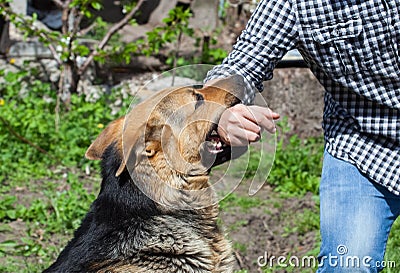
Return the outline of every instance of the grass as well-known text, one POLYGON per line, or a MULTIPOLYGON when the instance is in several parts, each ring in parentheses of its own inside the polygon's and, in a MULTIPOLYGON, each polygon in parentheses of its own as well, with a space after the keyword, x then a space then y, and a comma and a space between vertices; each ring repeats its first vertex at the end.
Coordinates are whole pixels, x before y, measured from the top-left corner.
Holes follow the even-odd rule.
POLYGON ((384 272, 389 273, 395 273, 399 272, 398 269, 400 266, 400 219, 397 219, 392 227, 387 246, 387 249, 384 261, 388 262, 388 266, 384 271, 384 272))
POLYGON ((322 167, 322 159, 324 146, 322 138, 316 138, 302 139, 295 135, 294 135, 286 142, 283 137, 277 144, 277 150, 273 167, 268 178, 268 183, 274 187, 276 191, 289 196, 301 196, 309 192, 313 193, 314 195, 318 194, 319 183, 322 167))
POLYGON ((247 212, 250 208, 263 206, 266 202, 266 201, 261 199, 257 197, 241 196, 235 193, 231 193, 233 194, 230 194, 220 202, 220 206, 221 210, 225 211, 234 208, 239 207, 242 211, 247 212))
POLYGON ((28 187, 21 192, 15 192, 15 195, 8 194, 4 194, 0 204, 2 210, 0 226, 2 233, 1 238, 5 238, 0 243, 0 272, 41 272, 55 257, 60 251, 60 246, 65 245, 72 235, 73 231, 80 225, 80 221, 86 213, 95 196, 93 191, 97 191, 97 189, 90 190, 83 187, 84 183, 91 182, 83 180, 75 174, 71 173, 67 173, 66 178, 62 174, 58 183, 42 183, 38 180, 37 183, 42 185, 42 193, 38 194, 31 194, 28 187), (26 205, 21 204, 22 200, 26 205))
POLYGON ((302 213, 297 213, 291 217, 286 213, 281 216, 284 218, 289 218, 290 220, 287 225, 283 227, 283 236, 286 237, 294 233, 299 234, 297 235, 302 236, 311 231, 315 231, 319 230, 319 214, 317 210, 308 209, 304 209, 302 213))

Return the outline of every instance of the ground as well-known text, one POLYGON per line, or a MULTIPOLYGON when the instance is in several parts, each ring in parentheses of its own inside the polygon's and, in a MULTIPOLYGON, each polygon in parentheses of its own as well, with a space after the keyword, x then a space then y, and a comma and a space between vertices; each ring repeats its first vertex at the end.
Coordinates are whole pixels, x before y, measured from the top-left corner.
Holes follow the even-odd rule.
POLYGON ((287 68, 285 69, 275 69, 272 81, 264 82, 264 91, 261 93, 269 105, 272 109, 288 119, 289 126, 291 130, 291 134, 296 134, 304 138, 312 136, 322 136, 322 128, 323 96, 324 92, 323 88, 316 79, 309 69, 303 68, 287 68))
MULTIPOLYGON (((236 262, 235 268, 238 270, 247 270, 247 272, 288 272, 283 268, 279 269, 276 258, 280 256, 301 258, 308 255, 315 255, 317 246, 317 232, 318 220, 316 216, 318 210, 314 199, 312 195, 307 195, 301 198, 283 198, 274 192, 267 186, 262 189, 255 197, 251 197, 254 201, 249 201, 250 205, 242 201, 232 205, 222 212, 222 218, 228 230, 229 238, 232 240, 235 252, 236 262), (270 271, 266 271, 272 263, 273 267, 270 271), (260 267, 259 262, 264 263, 264 267, 260 267), (310 222, 309 215, 313 215, 310 222), (258 198, 258 202, 254 200, 258 198)), ((239 191, 234 192, 233 204, 235 198, 248 198, 246 191, 239 191)), ((314 272, 309 268, 304 268, 305 272, 314 272)))

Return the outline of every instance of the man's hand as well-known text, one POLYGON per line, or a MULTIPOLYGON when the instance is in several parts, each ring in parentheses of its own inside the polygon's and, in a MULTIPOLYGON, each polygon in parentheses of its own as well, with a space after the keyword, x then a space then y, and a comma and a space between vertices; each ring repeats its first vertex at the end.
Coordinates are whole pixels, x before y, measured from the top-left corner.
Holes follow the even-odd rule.
POLYGON ((251 142, 255 142, 259 140, 263 129, 264 129, 273 134, 276 130, 273 120, 279 119, 280 115, 278 113, 272 112, 269 108, 257 106, 247 106, 243 104, 238 104, 226 110, 221 116, 218 127, 218 134, 225 143, 232 146, 246 146, 251 142))

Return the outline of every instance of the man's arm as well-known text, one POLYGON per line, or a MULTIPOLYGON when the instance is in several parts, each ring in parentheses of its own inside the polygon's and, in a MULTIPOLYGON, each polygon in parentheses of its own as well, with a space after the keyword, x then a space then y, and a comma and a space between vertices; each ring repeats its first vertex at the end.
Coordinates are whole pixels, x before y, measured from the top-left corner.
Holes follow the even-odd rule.
MULTIPOLYGON (((247 86, 243 103, 249 104, 254 100, 256 89, 261 92, 263 88, 262 81, 271 79, 273 70, 278 62, 287 52, 296 46, 298 39, 298 35, 296 25, 296 12, 290 1, 280 0, 262 0, 251 17, 245 29, 238 39, 231 52, 224 61, 209 72, 205 81, 228 76, 234 74, 242 75, 245 79, 247 86)), ((275 132, 274 120, 279 118, 279 114, 273 112, 268 108, 253 106, 247 106, 240 104, 225 111, 221 117, 219 124, 218 131, 223 141, 231 145, 239 146, 246 145, 250 142, 258 141, 262 128, 272 133, 275 132)))
POLYGON ((249 86, 247 92, 247 98, 245 98, 245 103, 250 103, 254 98, 255 88, 259 91, 263 90, 262 82, 271 79, 273 70, 278 62, 289 50, 294 49, 298 41, 298 35, 296 23, 296 12, 290 1, 284 0, 262 0, 259 4, 249 20, 246 27, 241 34, 229 55, 224 60, 221 64, 214 67, 208 74, 205 80, 206 81, 216 78, 226 77, 230 75, 237 74, 242 75, 249 86))

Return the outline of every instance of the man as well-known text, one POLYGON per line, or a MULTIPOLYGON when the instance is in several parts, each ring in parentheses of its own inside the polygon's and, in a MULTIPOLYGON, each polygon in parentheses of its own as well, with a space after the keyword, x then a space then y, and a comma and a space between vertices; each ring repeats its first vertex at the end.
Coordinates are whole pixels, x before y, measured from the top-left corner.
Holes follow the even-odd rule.
MULTIPOLYGON (((288 50, 297 48, 314 74, 325 89, 323 126, 326 145, 320 189, 321 231, 322 242, 319 257, 320 266, 317 272, 381 272, 387 239, 391 226, 400 212, 400 4, 400 0, 362 1, 354 0, 340 1, 261 0, 258 6, 228 57, 218 66, 208 73, 206 81, 232 74, 241 74, 248 83, 246 103, 250 103, 254 97, 254 89, 263 90, 262 81, 272 79, 272 72, 276 64, 288 50)), ((225 111, 220 120, 218 131, 224 141, 233 145, 242 145, 259 139, 260 130, 274 131, 273 120, 280 116, 266 108, 241 104, 225 111)))

